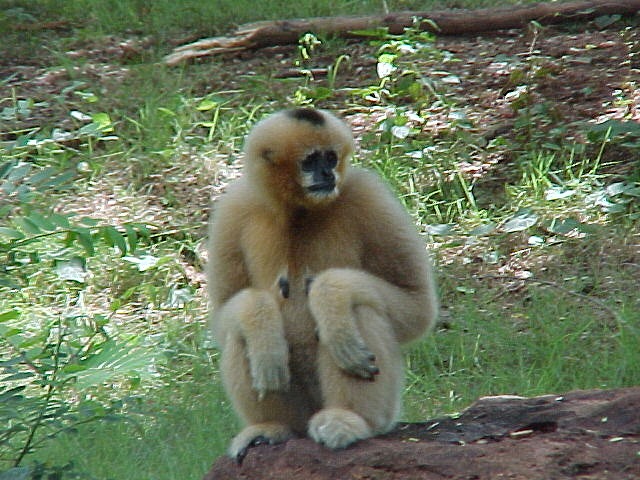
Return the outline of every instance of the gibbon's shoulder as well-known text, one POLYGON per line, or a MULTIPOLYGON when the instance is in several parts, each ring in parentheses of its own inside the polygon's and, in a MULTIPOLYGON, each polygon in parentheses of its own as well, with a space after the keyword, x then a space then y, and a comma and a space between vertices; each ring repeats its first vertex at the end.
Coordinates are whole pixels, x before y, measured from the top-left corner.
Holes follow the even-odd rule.
POLYGON ((250 219, 250 215, 260 208, 260 202, 255 193, 243 175, 229 184, 224 193, 214 200, 212 204, 212 223, 219 227, 223 226, 225 231, 236 230, 246 224, 250 219))
POLYGON ((246 174, 243 173, 243 175, 229 183, 224 192, 215 202, 217 208, 230 208, 237 210, 250 209, 253 205, 257 205, 261 203, 259 196, 255 187, 250 184, 246 174))
POLYGON ((343 185, 344 198, 337 200, 353 204, 358 208, 364 208, 368 210, 377 209, 391 210, 395 211, 402 208, 399 202, 391 190, 389 186, 377 173, 366 168, 351 166, 347 172, 343 185))

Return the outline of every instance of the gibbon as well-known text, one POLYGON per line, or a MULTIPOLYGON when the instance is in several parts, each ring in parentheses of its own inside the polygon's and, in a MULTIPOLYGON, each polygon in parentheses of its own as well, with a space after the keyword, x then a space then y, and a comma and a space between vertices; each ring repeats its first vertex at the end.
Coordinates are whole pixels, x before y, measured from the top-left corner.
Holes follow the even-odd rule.
POLYGON ((355 144, 348 126, 328 111, 305 108, 280 111, 259 122, 246 138, 243 175, 231 185, 218 202, 211 221, 208 284, 212 310, 212 330, 221 351, 221 373, 225 389, 245 427, 232 441, 227 453, 240 461, 249 447, 262 443, 280 443, 295 435, 306 435, 334 450, 392 429, 399 413, 404 379, 403 359, 400 346, 423 335, 434 323, 438 307, 433 277, 427 252, 409 215, 376 175, 366 170, 347 165, 355 144))

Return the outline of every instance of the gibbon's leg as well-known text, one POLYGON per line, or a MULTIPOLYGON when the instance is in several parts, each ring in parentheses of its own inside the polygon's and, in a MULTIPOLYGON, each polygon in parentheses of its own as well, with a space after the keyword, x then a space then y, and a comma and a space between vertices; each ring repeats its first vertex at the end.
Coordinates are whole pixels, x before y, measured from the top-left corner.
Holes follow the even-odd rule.
POLYGON ((236 411, 246 426, 233 440, 228 452, 231 457, 241 460, 249 447, 261 443, 276 443, 284 441, 292 436, 291 423, 291 403, 286 401, 286 392, 289 387, 288 346, 284 336, 282 319, 276 299, 270 292, 246 288, 230 299, 222 308, 214 328, 223 337, 219 340, 222 345, 221 370, 223 383, 236 411))
POLYGON ((352 310, 355 323, 365 345, 373 352, 378 372, 370 380, 350 374, 338 366, 334 356, 327 345, 320 343, 318 353, 318 372, 323 399, 323 409, 317 412, 309 422, 308 433, 314 440, 332 449, 343 448, 356 441, 389 431, 394 425, 400 409, 402 391, 404 383, 403 359, 400 347, 393 335, 387 320, 372 308, 365 305, 359 305, 352 310))

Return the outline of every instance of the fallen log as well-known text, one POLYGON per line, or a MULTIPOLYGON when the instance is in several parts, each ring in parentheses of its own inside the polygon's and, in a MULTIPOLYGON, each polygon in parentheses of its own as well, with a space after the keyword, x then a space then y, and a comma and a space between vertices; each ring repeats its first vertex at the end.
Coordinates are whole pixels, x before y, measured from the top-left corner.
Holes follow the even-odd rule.
POLYGON ((410 11, 377 15, 359 15, 349 16, 304 18, 250 23, 242 25, 228 36, 206 38, 177 48, 163 59, 167 65, 175 65, 192 58, 277 45, 297 43, 300 36, 308 32, 336 35, 347 38, 363 37, 362 31, 370 31, 376 29, 384 29, 392 34, 402 34, 406 28, 416 25, 423 30, 443 35, 477 33, 512 28, 521 28, 533 20, 543 24, 559 23, 567 20, 578 21, 590 20, 599 16, 616 14, 631 15, 640 11, 640 0, 581 0, 561 3, 551 2, 507 7, 470 10, 428 11, 420 12, 410 11))

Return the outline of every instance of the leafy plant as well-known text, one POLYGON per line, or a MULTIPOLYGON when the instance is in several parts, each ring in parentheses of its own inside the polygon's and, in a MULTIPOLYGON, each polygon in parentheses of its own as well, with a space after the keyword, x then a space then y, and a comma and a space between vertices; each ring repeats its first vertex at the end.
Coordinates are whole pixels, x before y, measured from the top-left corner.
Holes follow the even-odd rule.
POLYGON ((42 261, 50 261, 59 277, 64 280, 82 281, 86 257, 94 256, 96 244, 102 242, 111 247, 117 248, 122 256, 135 251, 140 242, 150 238, 150 232, 146 225, 138 223, 126 223, 121 226, 100 225, 98 220, 88 217, 83 217, 76 221, 69 215, 33 210, 26 215, 12 217, 10 226, 0 226, 0 255, 6 259, 0 270, 0 287, 20 288, 21 284, 28 283, 27 273, 30 267, 36 264, 42 265, 42 261))
POLYGON ((13 472, 17 475, 26 455, 62 433, 72 432, 79 426, 90 422, 118 419, 123 405, 122 399, 110 400, 87 394, 91 388, 117 377, 132 376, 135 382, 153 374, 155 355, 136 338, 122 341, 108 335, 105 329, 109 319, 102 315, 86 316, 63 315, 41 320, 42 326, 35 332, 20 325, 21 311, 9 310, 0 314, 0 349, 7 353, 0 362, 0 421, 4 427, 0 435, 0 460, 11 464, 14 468, 13 472))

